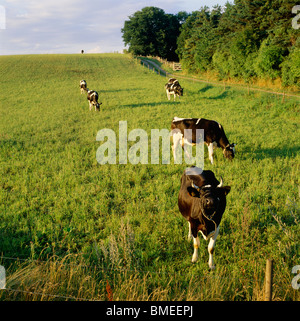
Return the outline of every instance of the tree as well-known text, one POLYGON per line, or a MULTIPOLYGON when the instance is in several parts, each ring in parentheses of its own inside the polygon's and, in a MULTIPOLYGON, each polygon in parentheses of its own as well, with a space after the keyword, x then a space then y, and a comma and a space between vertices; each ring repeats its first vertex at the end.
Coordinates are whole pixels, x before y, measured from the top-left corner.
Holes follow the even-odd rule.
POLYGON ((218 40, 216 31, 221 15, 221 6, 216 6, 211 10, 206 6, 197 11, 193 12, 187 19, 185 23, 183 24, 180 35, 177 42, 178 46, 177 52, 183 64, 183 66, 189 70, 199 72, 207 70, 212 61, 212 57, 214 53, 218 40))
POLYGON ((125 21, 124 26, 121 30, 123 34, 123 38, 125 45, 129 45, 128 51, 136 55, 147 55, 158 56, 170 60, 177 60, 178 56, 175 52, 177 46, 176 42, 179 35, 180 22, 185 21, 186 17, 182 12, 178 15, 166 14, 162 9, 155 7, 146 7, 139 11, 136 12, 125 21))

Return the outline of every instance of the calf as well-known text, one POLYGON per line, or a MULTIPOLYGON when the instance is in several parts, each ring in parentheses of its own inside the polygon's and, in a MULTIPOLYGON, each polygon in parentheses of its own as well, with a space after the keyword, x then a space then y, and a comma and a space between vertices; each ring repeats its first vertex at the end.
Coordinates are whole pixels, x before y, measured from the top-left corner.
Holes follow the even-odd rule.
POLYGON ((80 83, 81 95, 85 90, 87 92, 88 91, 87 84, 85 80, 81 80, 80 83))
MULTIPOLYGON (((235 143, 230 144, 226 136, 222 125, 215 121, 202 118, 182 118, 174 117, 172 121, 171 127, 173 139, 173 153, 175 161, 176 159, 176 149, 179 143, 180 143, 183 149, 185 143, 187 144, 194 145, 199 142, 196 141, 196 129, 204 129, 204 136, 203 140, 208 147, 209 157, 212 165, 213 163, 213 157, 214 147, 222 147, 224 156, 231 161, 235 155, 235 143), (191 135, 187 138, 184 131, 186 129, 191 129, 191 135)), ((190 155, 185 151, 188 157, 190 158, 190 155)))
POLYGON ((174 78, 171 78, 167 81, 169 82, 165 84, 166 93, 167 93, 168 100, 170 100, 170 95, 174 94, 174 102, 177 95, 178 97, 183 96, 183 89, 180 85, 178 81, 174 78))
POLYGON ((93 106, 95 107, 95 111, 97 110, 99 111, 100 109, 100 105, 103 103, 98 103, 98 97, 99 97, 97 92, 92 90, 88 90, 87 94, 87 98, 89 102, 89 109, 91 110, 93 106))
POLYGON ((219 182, 212 171, 205 170, 201 173, 200 169, 196 167, 190 167, 185 170, 181 178, 181 185, 178 197, 178 206, 181 213, 188 222, 189 226, 189 241, 193 236, 194 244, 194 252, 192 258, 193 263, 197 261, 198 257, 198 250, 200 243, 198 233, 200 231, 204 239, 209 241, 208 248, 209 258, 208 265, 212 271, 215 267, 213 260, 213 255, 215 243, 219 232, 219 225, 226 207, 226 195, 230 192, 231 186, 223 186, 223 179, 219 182))

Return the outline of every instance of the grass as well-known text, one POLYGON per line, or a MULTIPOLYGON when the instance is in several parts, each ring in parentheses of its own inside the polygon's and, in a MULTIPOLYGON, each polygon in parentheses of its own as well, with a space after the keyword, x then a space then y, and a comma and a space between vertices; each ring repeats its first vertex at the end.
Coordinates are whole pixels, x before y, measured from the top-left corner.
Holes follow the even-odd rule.
POLYGON ((299 101, 288 98, 283 104, 281 98, 262 93, 244 91, 229 87, 224 88, 183 80, 179 81, 185 89, 181 102, 168 102, 164 89, 165 79, 145 69, 128 56, 115 54, 85 55, 50 55, 0 56, 1 91, 0 148, 0 262, 6 269, 8 290, 0 292, 0 300, 78 300, 83 299, 112 300, 262 300, 266 257, 274 259, 273 300, 299 300, 299 291, 292 289, 292 267, 299 264, 299 218, 299 101), (207 243, 201 239, 198 263, 191 264, 192 244, 187 241, 188 227, 176 206, 181 174, 187 165, 167 165, 97 164, 96 152, 101 143, 96 141, 97 132, 104 128, 114 129, 118 137, 119 120, 128 120, 128 132, 135 128, 142 128, 150 135, 151 129, 169 129, 172 117, 202 117, 219 121, 223 125, 229 141, 237 143, 237 157, 231 162, 224 159, 221 151, 217 149, 214 166, 210 164, 205 149, 205 169, 212 169, 217 177, 223 176, 224 184, 232 186, 216 245, 214 260, 217 266, 214 272, 208 272, 207 243), (79 82, 85 78, 89 88, 100 92, 101 112, 89 111, 86 96, 80 95, 79 82))

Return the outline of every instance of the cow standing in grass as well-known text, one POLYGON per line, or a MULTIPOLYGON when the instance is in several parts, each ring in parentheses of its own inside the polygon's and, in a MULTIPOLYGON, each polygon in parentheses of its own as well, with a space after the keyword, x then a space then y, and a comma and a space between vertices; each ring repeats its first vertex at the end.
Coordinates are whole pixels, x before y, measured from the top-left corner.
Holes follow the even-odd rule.
POLYGON ((174 78, 171 78, 167 81, 169 82, 165 84, 165 88, 167 95, 169 101, 170 99, 170 97, 173 93, 174 97, 174 102, 177 95, 178 97, 183 96, 183 89, 180 85, 178 81, 174 78))
POLYGON ((84 91, 87 92, 88 92, 87 84, 85 80, 81 80, 80 83, 81 95, 84 91))
POLYGON ((200 243, 198 235, 199 230, 205 240, 209 240, 208 248, 209 258, 208 265, 211 270, 216 269, 213 260, 213 255, 216 239, 219 233, 219 226, 226 207, 226 195, 230 192, 231 186, 223 186, 223 179, 219 182, 212 171, 207 170, 203 171, 196 167, 190 167, 185 170, 181 178, 181 185, 178 197, 178 206, 181 213, 188 222, 189 226, 189 239, 193 238, 194 248, 194 252, 192 258, 193 263, 197 261, 198 257, 198 250, 200 243))
POLYGON ((87 94, 87 98, 89 102, 89 109, 91 110, 94 105, 95 108, 95 112, 96 110, 100 111, 100 105, 103 103, 98 103, 98 100, 99 96, 97 92, 92 90, 88 90, 87 94))
MULTIPOLYGON (((219 147, 223 149, 223 153, 225 157, 230 160, 234 159, 235 153, 235 143, 230 144, 226 136, 222 125, 217 122, 213 120, 209 120, 202 118, 182 118, 174 117, 171 124, 171 127, 173 139, 173 146, 172 146, 174 158, 176 161, 176 149, 179 144, 184 148, 184 144, 188 144, 193 145, 200 143, 196 141, 197 135, 196 136, 197 129, 204 129, 204 136, 203 140, 208 147, 209 157, 212 165, 213 163, 213 157, 214 147, 219 147), (187 136, 185 133, 185 130, 190 130, 191 134, 187 136)), ((185 152, 190 159, 190 155, 185 151, 185 152)))

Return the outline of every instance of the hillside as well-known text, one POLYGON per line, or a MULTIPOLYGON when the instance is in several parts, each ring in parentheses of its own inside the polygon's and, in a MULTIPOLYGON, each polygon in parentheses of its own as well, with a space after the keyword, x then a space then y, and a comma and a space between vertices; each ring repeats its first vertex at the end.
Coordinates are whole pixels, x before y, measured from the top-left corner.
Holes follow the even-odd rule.
POLYGON ((299 300, 299 292, 291 287, 293 265, 299 265, 299 119, 299 100, 291 98, 283 100, 275 96, 257 92, 250 93, 229 87, 225 90, 220 87, 180 79, 185 94, 179 102, 168 101, 164 89, 166 79, 151 72, 126 55, 110 54, 54 55, 0 56, 1 88, 0 155, 0 263, 7 271, 7 291, 0 292, 0 300, 51 300, 53 294, 63 301, 64 297, 106 300, 112 295, 115 300, 262 300, 263 294, 264 271, 266 258, 274 258, 273 300, 299 300), (192 244, 187 241, 188 227, 178 210, 177 201, 181 174, 188 165, 174 165, 172 157, 170 165, 132 164, 100 165, 96 159, 96 152, 101 143, 95 139, 98 131, 105 128, 114 130, 118 138, 119 121, 127 121, 128 132, 136 128, 144 129, 150 138, 151 129, 169 129, 173 116, 184 117, 201 117, 216 120, 222 124, 230 141, 236 143, 237 154, 232 162, 224 159, 221 150, 215 151, 215 165, 210 164, 205 146, 205 169, 212 169, 218 178, 222 176, 226 185, 231 186, 216 245, 214 259, 217 267, 213 273, 208 271, 207 243, 201 238, 198 263, 191 264, 192 244), (101 112, 89 111, 86 96, 80 94, 79 83, 84 78, 90 88, 100 92, 101 112), (30 291, 34 294, 26 294, 17 291, 30 291))

